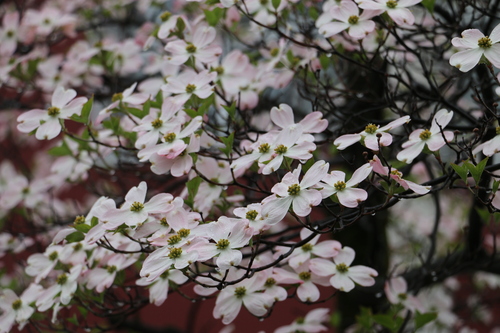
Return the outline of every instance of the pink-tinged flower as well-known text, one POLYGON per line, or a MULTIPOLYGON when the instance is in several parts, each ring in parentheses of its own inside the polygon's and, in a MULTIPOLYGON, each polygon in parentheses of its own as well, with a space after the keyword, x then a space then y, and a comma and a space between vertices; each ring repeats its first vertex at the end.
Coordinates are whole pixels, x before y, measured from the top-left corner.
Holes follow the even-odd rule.
POLYGON ((66 306, 70 302, 78 286, 77 279, 78 279, 83 268, 82 264, 72 267, 68 273, 64 272, 64 273, 58 275, 54 285, 53 285, 41 293, 36 302, 36 305, 39 311, 43 312, 52 307, 56 303, 60 303, 66 306))
POLYGON ((228 286, 221 291, 217 298, 215 307, 213 311, 213 315, 217 319, 221 318, 223 323, 227 326, 235 319, 243 304, 254 316, 264 316, 275 301, 271 296, 259 291, 264 290, 264 285, 266 281, 266 276, 262 274, 256 274, 251 278, 243 281, 237 284, 228 286))
POLYGON ((190 136, 189 143, 185 149, 177 156, 175 158, 171 158, 168 153, 167 155, 153 154, 150 158, 151 166, 151 170, 156 174, 165 174, 170 171, 170 174, 175 177, 180 177, 188 174, 192 167, 193 163, 193 159, 190 154, 198 152, 200 149, 200 137, 195 134, 190 136))
POLYGON ((178 285, 185 283, 188 279, 182 272, 178 270, 173 269, 167 271, 160 275, 157 279, 153 281, 149 281, 145 278, 142 278, 136 281, 136 284, 140 286, 150 286, 149 291, 149 296, 150 302, 158 306, 162 305, 167 298, 168 294, 169 286, 172 282, 178 285))
POLYGON ((500 126, 496 127, 496 136, 493 138, 477 146, 473 151, 473 155, 476 155, 479 151, 483 150, 482 151, 485 156, 491 156, 495 154, 500 151, 500 126))
MULTIPOLYGON (((270 112, 270 116, 272 121, 278 126, 283 129, 296 125, 294 119, 294 114, 292 108, 288 105, 283 103, 279 105, 279 108, 273 107, 270 112)), ((328 126, 328 121, 324 119, 322 113, 318 111, 313 112, 308 114, 299 122, 302 127, 302 133, 320 133, 324 131, 328 126)))
MULTIPOLYGON (((115 253, 106 261, 106 265, 103 267, 96 267, 88 271, 85 277, 86 283, 86 287, 89 289, 96 289, 96 291, 100 293, 111 286, 115 279, 117 273, 122 270, 131 265, 137 261, 137 257, 133 257, 129 255, 119 254, 121 253, 115 253)), ((104 264, 101 260, 100 265, 104 264)))
POLYGON ((11 289, 3 289, 2 294, 0 297, 0 307, 3 313, 0 319, 0 333, 4 333, 11 332, 11 329, 15 322, 19 325, 19 329, 22 330, 28 320, 34 312, 34 308, 29 305, 34 302, 43 290, 43 288, 39 285, 32 283, 23 293, 19 298, 11 289))
POLYGON ((112 99, 112 103, 105 108, 100 111, 96 120, 95 121, 96 124, 100 124, 104 118, 105 118, 110 114, 113 109, 120 105, 120 103, 124 103, 134 105, 139 105, 144 103, 151 97, 147 94, 141 93, 133 93, 137 85, 137 81, 121 93, 117 93, 113 95, 112 99))
POLYGON ((373 171, 380 175, 392 178, 406 190, 410 189, 418 194, 425 194, 429 192, 432 186, 423 186, 407 180, 402 179, 403 174, 398 170, 393 168, 389 169, 387 166, 383 166, 378 156, 374 155, 373 159, 370 161, 370 165, 373 167, 373 171))
POLYGON ((359 202, 367 200, 367 193, 364 189, 353 188, 358 184, 368 177, 372 170, 372 168, 368 162, 355 171, 349 181, 345 182, 345 173, 341 171, 333 171, 329 174, 325 176, 318 186, 322 187, 321 193, 324 199, 325 198, 335 194, 337 197, 340 204, 346 207, 353 208, 358 206, 359 202))
POLYGON ((406 280, 402 277, 396 277, 386 281, 384 288, 385 293, 389 302, 392 304, 401 304, 407 309, 413 312, 417 310, 423 313, 425 310, 423 306, 417 298, 413 295, 408 293, 406 280))
POLYGON ((19 30, 19 12, 15 11, 16 12, 5 13, 2 21, 2 25, 0 28, 0 43, 2 46, 0 49, 0 56, 4 56, 8 57, 12 55, 15 51, 17 47, 18 38, 19 30))
POLYGON ((358 4, 360 8, 370 10, 380 10, 378 11, 386 12, 397 25, 402 25, 404 24, 413 25, 415 18, 409 9, 406 8, 414 5, 421 2, 423 0, 355 0, 358 4))
POLYGON ((380 127, 374 124, 370 124, 366 126, 364 131, 356 134, 349 134, 343 135, 339 137, 334 141, 334 145, 336 145, 338 150, 342 150, 361 140, 366 147, 374 151, 379 151, 379 141, 381 146, 389 146, 392 142, 392 136, 387 132, 394 128, 398 127, 410 121, 410 116, 405 116, 390 122, 384 126, 380 127), (376 135, 380 134, 380 138, 376 135))
POLYGON ((211 84, 217 77, 217 72, 210 72, 207 70, 197 73, 191 70, 187 70, 175 78, 169 79, 168 83, 161 88, 165 93, 176 94, 173 101, 179 104, 184 104, 193 95, 195 95, 202 99, 208 98, 214 92, 211 84))
POLYGON ((330 37, 348 29, 349 36, 355 39, 363 39, 364 37, 375 29, 375 22, 369 19, 383 12, 380 10, 364 10, 361 15, 360 15, 358 6, 350 0, 343 0, 339 6, 331 9, 330 12, 331 18, 339 21, 337 21, 324 24, 319 27, 319 32, 326 37, 330 37))
POLYGON ((320 292, 316 284, 327 286, 329 285, 329 279, 323 276, 319 276, 310 270, 309 265, 309 261, 303 264, 294 268, 293 271, 287 270, 280 268, 273 268, 274 276, 279 284, 298 284, 297 291, 298 298, 303 302, 316 302, 320 297, 320 292))
POLYGON ((202 63, 211 63, 217 60, 223 51, 220 46, 212 44, 216 37, 216 31, 213 27, 205 26, 197 26, 193 34, 192 41, 187 42, 183 40, 178 40, 170 42, 165 46, 165 51, 169 52, 171 56, 167 58, 171 64, 178 65, 184 64, 191 56, 202 63))
POLYGON ((145 202, 147 190, 147 186, 146 182, 142 181, 139 186, 131 188, 125 197, 125 201, 120 208, 111 210, 104 214, 103 219, 107 221, 104 226, 105 229, 110 230, 114 229, 122 224, 125 224, 129 226, 135 226, 147 219, 149 214, 165 213, 173 208, 172 202, 173 198, 172 194, 162 193, 158 194, 151 198, 147 203, 145 202))
POLYGON ((378 273, 373 269, 366 266, 359 265, 350 267, 355 257, 355 251, 349 247, 345 247, 333 258, 333 262, 320 258, 312 259, 310 262, 310 270, 320 276, 331 276, 330 283, 333 287, 341 291, 348 292, 354 289, 356 283, 362 286, 372 286, 375 282, 374 277, 378 276, 378 273))
POLYGON ((291 205, 296 215, 304 217, 310 214, 312 207, 320 204, 322 200, 321 192, 312 187, 317 185, 321 179, 325 177, 329 167, 329 164, 321 160, 315 163, 305 174, 301 181, 299 181, 299 176, 301 172, 301 164, 292 172, 287 173, 283 178, 281 182, 273 186, 271 190, 275 195, 267 198, 264 202, 264 206, 268 206, 264 209, 268 211, 276 209, 280 212, 281 219, 285 216, 291 205))
POLYGON ((328 322, 330 318, 328 314, 331 310, 327 308, 319 308, 312 310, 301 320, 296 320, 291 325, 283 326, 275 330, 274 333, 285 333, 304 332, 315 333, 324 331, 328 331, 328 328, 322 324, 328 322))
POLYGON ((33 254, 29 257, 27 261, 28 265, 25 270, 27 275, 35 277, 35 283, 39 283, 43 279, 52 271, 58 262, 60 253, 64 247, 57 245, 52 245, 47 247, 44 254, 38 253, 33 254))
POLYGON ((405 149, 398 153, 397 158, 400 161, 407 163, 411 163, 415 157, 417 157, 427 145, 430 151, 436 151, 438 150, 453 139, 454 135, 452 131, 445 131, 441 132, 442 128, 446 127, 453 117, 453 111, 448 112, 446 109, 442 109, 437 112, 432 121, 430 130, 428 129, 418 129, 412 132, 409 137, 409 141, 406 142, 401 146, 405 149))
POLYGON ((462 32, 462 37, 456 37, 452 39, 452 44, 459 49, 466 49, 451 56, 449 61, 450 65, 454 66, 463 72, 467 72, 477 65, 483 56, 495 66, 495 67, 500 68, 500 41, 500 25, 497 25, 493 30, 489 36, 485 36, 483 33, 476 29, 469 29, 462 32))
POLYGON ((64 119, 69 119, 73 114, 80 115, 83 105, 87 102, 87 98, 83 97, 75 98, 77 94, 75 90, 71 89, 65 90, 63 87, 59 86, 54 92, 52 96, 51 105, 47 110, 35 109, 22 114, 17 119, 19 123, 17 127, 20 132, 27 133, 37 129, 35 137, 40 140, 48 139, 49 140, 54 138, 62 131, 61 120, 64 119))

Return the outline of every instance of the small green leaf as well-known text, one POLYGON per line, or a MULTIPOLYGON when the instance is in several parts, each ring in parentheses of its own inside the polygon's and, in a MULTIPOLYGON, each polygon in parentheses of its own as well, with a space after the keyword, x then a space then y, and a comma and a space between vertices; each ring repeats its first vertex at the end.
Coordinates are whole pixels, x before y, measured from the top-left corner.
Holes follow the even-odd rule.
POLYGON ((146 114, 143 110, 136 108, 131 108, 129 107, 125 109, 132 115, 141 119, 145 116, 146 116, 146 114))
POLYGON ((417 311, 415 315, 415 331, 416 331, 424 326, 429 323, 433 321, 437 318, 437 313, 432 312, 424 313, 422 314, 417 311))
POLYGON ((479 183, 480 179, 488 160, 488 157, 487 157, 475 166, 471 163, 469 162, 464 162, 464 166, 469 170, 477 185, 479 183))
POLYGON ((185 202, 189 207, 193 208, 194 201, 194 197, 195 197, 198 191, 198 189, 202 181, 202 177, 197 176, 192 179, 186 183, 186 185, 188 192, 188 196, 185 202))
POLYGON ((454 170, 460 177, 464 182, 467 182, 467 179, 468 171, 466 166, 460 166, 452 163, 451 165, 454 170))
POLYGON ((422 0, 421 4, 432 14, 434 12, 435 0, 422 0))
POLYGON ((375 322, 385 327, 393 332, 397 331, 397 324, 393 317, 393 316, 381 314, 377 314, 372 317, 375 322))
POLYGON ((272 5, 275 10, 277 10, 279 7, 281 3, 281 0, 272 0, 272 5))
POLYGON ((92 217, 91 222, 91 227, 93 227, 97 225, 99 221, 97 217, 93 216, 95 217, 92 217))
POLYGON ((231 105, 231 106, 222 105, 222 106, 228 113, 232 121, 233 120, 234 122, 236 111, 236 102, 233 102, 231 105))
POLYGON ((220 21, 224 14, 224 9, 220 8, 221 7, 217 7, 212 10, 213 11, 205 10, 204 9, 205 16, 207 23, 211 26, 216 26, 220 21))
POLYGON ((497 192, 500 184, 500 182, 496 180, 494 180, 493 183, 492 188, 492 192, 495 193, 497 192))
POLYGON ((91 229, 91 226, 87 224, 83 223, 82 224, 78 224, 74 225, 74 228, 79 231, 81 232, 86 233, 91 229))
POLYGON ((225 147, 220 149, 225 155, 229 157, 231 154, 233 149, 234 137, 234 132, 233 132, 227 137, 222 137, 220 138, 221 140, 225 145, 225 147))
POLYGON ((48 153, 53 156, 65 156, 72 155, 72 153, 70 149, 67 145, 65 141, 63 141, 61 146, 55 147, 52 148, 48 150, 48 153))
POLYGON ((84 240, 85 236, 82 232, 78 231, 76 231, 66 236, 66 240, 70 243, 74 242, 78 242, 84 240))

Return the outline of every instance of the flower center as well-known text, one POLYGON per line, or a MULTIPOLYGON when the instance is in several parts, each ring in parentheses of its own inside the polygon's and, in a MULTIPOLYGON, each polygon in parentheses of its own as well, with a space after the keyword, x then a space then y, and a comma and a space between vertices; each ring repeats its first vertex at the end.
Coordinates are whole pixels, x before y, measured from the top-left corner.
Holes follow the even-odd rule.
POLYGON ((186 89, 185 89, 187 93, 193 93, 196 89, 196 85, 192 84, 188 84, 186 87, 186 89))
POLYGON ((156 119, 151 122, 151 126, 156 129, 160 128, 163 124, 163 121, 160 119, 156 119))
POLYGON ((230 243, 228 239, 220 239, 216 244, 216 248, 219 250, 223 250, 229 247, 230 243))
POLYGON ((264 143, 260 145, 258 149, 259 149, 259 153, 263 154, 269 152, 270 148, 270 145, 268 143, 264 143))
POLYGON ((282 144, 278 146, 274 149, 274 150, 276 154, 285 154, 287 151, 287 147, 282 144))
POLYGON ((15 300, 12 304, 12 308, 15 310, 16 310, 20 309, 22 305, 22 300, 20 299, 15 300))
POLYGON ((118 268, 114 265, 110 266, 107 267, 107 271, 109 274, 113 274, 117 269, 118 268))
POLYGON ((168 223, 166 218, 164 217, 160 220, 160 224, 165 227, 168 227, 168 223))
POLYGON ((288 187, 288 191, 289 195, 294 196, 298 195, 301 189, 299 184, 293 184, 288 187))
POLYGON ((487 36, 483 37, 478 40, 478 46, 484 49, 487 49, 491 47, 492 46, 492 42, 490 38, 487 36))
POLYGON ((234 295, 238 298, 243 298, 241 297, 245 296, 246 292, 246 288, 244 287, 237 287, 236 289, 235 287, 234 295))
POLYGON ((188 229, 182 228, 184 229, 180 229, 177 233, 181 238, 186 238, 190 233, 190 229, 188 229))
POLYGON ((77 216, 74 221, 74 224, 77 225, 85 223, 85 217, 83 216, 77 216))
POLYGON ((251 210, 246 213, 246 218, 249 220, 254 221, 258 215, 258 212, 255 210, 251 210))
POLYGON ((66 274, 64 273, 60 275, 59 275, 56 280, 56 283, 60 285, 64 285, 67 281, 68 279, 66 274))
POLYGON ((353 15, 348 18, 348 23, 352 25, 357 24, 359 19, 359 17, 355 15, 353 15))
POLYGON ((171 16, 172 14, 170 12, 166 11, 164 12, 160 15, 160 20, 161 18, 162 22, 166 22, 171 16))
POLYGON ((346 187, 346 183, 343 181, 339 181, 335 183, 334 186, 337 191, 341 191, 345 189, 346 187))
POLYGON ((426 129, 424 131, 420 133, 419 138, 423 141, 427 140, 431 137, 432 133, 431 134, 430 130, 426 129))
POLYGON ((313 247, 310 243, 306 243, 308 244, 304 244, 301 248, 304 252, 308 252, 312 251, 313 247))
POLYGON ((270 51, 270 55, 273 57, 275 57, 279 54, 279 50, 278 48, 274 48, 270 51))
POLYGON ((169 238, 167 242, 170 246, 172 246, 180 242, 182 239, 179 235, 175 234, 177 235, 173 235, 170 237, 169 238))
POLYGON ((186 51, 189 53, 195 53, 197 49, 196 46, 195 47, 192 43, 188 43, 188 45, 186 47, 186 51))
POLYGON ((375 134, 378 128, 378 126, 374 124, 368 124, 365 128, 364 132, 365 131, 368 134, 375 134))
POLYGON ((176 136, 176 134, 174 133, 169 133, 164 136, 165 143, 166 142, 171 143, 175 140, 176 136))
POLYGON ((131 205, 130 210, 133 212, 137 212, 141 211, 144 207, 145 206, 141 203, 139 202, 135 202, 131 205))
POLYGON ((123 94, 121 93, 115 93, 112 97, 112 102, 115 102, 123 99, 123 94))
POLYGON ((402 293, 398 294, 398 299, 402 301, 406 300, 407 298, 407 294, 405 293, 402 293))
POLYGON ((181 257, 182 253, 182 249, 180 248, 174 248, 172 249, 171 249, 169 254, 168 255, 169 258, 172 259, 176 259, 181 257))
POLYGON ((298 275, 301 280, 306 281, 310 280, 311 276, 311 273, 309 272, 300 272, 302 273, 298 273, 300 274, 298 275))
POLYGON ((339 273, 346 273, 348 270, 348 266, 346 264, 342 263, 341 263, 337 265, 336 264, 336 268, 339 273))
POLYGON ((73 245, 73 248, 75 252, 81 250, 83 246, 81 243, 75 243, 77 244, 73 245))
POLYGON ((50 253, 48 257, 50 261, 55 261, 58 257, 58 253, 55 251, 51 253, 51 255, 50 253))
POLYGON ((270 287, 271 287, 276 284, 276 280, 275 279, 271 277, 272 278, 268 278, 265 283, 264 286, 269 288, 270 287))
POLYGON ((213 72, 214 70, 217 74, 222 75, 224 72, 224 68, 221 66, 219 66, 213 69, 213 72))
POLYGON ((500 135, 500 126, 499 126, 497 127, 496 128, 496 135, 500 135))
POLYGON ((395 176, 401 177, 403 176, 401 172, 397 170, 392 170, 391 173, 393 175, 397 175, 395 176))
POLYGON ((60 109, 56 107, 53 106, 48 108, 48 115, 54 117, 55 117, 60 113, 60 109))
POLYGON ((398 1, 396 0, 390 0, 386 2, 386 6, 391 9, 393 9, 397 7, 398 1))

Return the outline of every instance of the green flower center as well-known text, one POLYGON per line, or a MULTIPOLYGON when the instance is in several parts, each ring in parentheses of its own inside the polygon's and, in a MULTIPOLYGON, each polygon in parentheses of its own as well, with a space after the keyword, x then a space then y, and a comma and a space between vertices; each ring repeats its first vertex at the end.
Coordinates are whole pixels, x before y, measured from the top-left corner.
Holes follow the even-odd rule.
POLYGON ((499 126, 497 127, 496 128, 496 135, 500 135, 500 126, 499 126))
POLYGON ((310 280, 311 276, 311 273, 309 272, 300 272, 302 273, 298 273, 300 274, 298 275, 301 280, 306 281, 310 280))
POLYGON ((427 140, 431 137, 432 133, 431 134, 430 130, 426 129, 420 133, 419 138, 423 141, 427 140))
POLYGON ((484 49, 487 49, 491 47, 492 46, 492 42, 490 38, 487 36, 483 37, 478 40, 478 46, 484 49))
POLYGON ((171 16, 172 14, 170 12, 166 11, 164 12, 160 15, 160 18, 162 21, 163 22, 167 21, 171 16))
POLYGON ((406 300, 407 298, 407 294, 405 293, 402 293, 398 294, 398 299, 402 301, 406 300))
POLYGON ((264 286, 268 288, 274 286, 276 284, 276 280, 275 279, 271 277, 272 278, 268 278, 265 283, 264 286))
POLYGON ((305 244, 300 248, 305 252, 309 252, 312 251, 313 247, 314 246, 309 243, 305 244))
POLYGON ((393 175, 397 175, 395 176, 401 177, 403 176, 401 172, 397 170, 392 170, 391 173, 393 175))
POLYGON ((378 126, 374 124, 368 124, 365 128, 364 132, 365 131, 368 134, 375 134, 378 129, 378 126))
POLYGON ((251 210, 246 213, 246 218, 249 220, 254 221, 258 215, 258 212, 255 210, 251 210))
POLYGON ((156 129, 160 128, 163 124, 163 121, 160 119, 156 119, 151 122, 151 126, 156 129))
POLYGON ((15 310, 16 310, 20 309, 22 305, 22 300, 20 299, 15 300, 12 304, 12 308, 15 310))
POLYGON ((66 274, 64 272, 63 274, 59 275, 56 280, 56 283, 60 285, 63 285, 67 282, 68 278, 66 274))
POLYGON ((273 57, 275 57, 279 54, 279 50, 278 48, 274 48, 270 51, 270 55, 273 57))
POLYGON ((182 228, 184 229, 180 229, 177 234, 181 237, 184 238, 185 238, 190 235, 190 229, 188 229, 182 228))
POLYGON ((160 224, 165 227, 168 227, 168 223, 166 218, 164 217, 160 219, 160 224))
POLYGON ((219 250, 223 250, 229 247, 230 243, 228 239, 220 239, 216 244, 216 248, 219 250))
POLYGON ((245 296, 246 292, 246 288, 244 287, 237 287, 236 289, 235 287, 234 295, 238 298, 243 298, 241 297, 245 296))
POLYGON ((285 154, 287 151, 287 147, 282 144, 278 146, 274 149, 274 150, 276 154, 285 154))
POLYGON ((170 275, 169 271, 166 271, 160 275, 160 278, 164 279, 168 279, 166 278, 170 275))
POLYGON ((83 216, 77 216, 74 221, 74 224, 77 225, 85 223, 85 217, 83 216))
POLYGON ((56 107, 53 106, 48 108, 48 115, 52 117, 56 117, 59 113, 60 115, 60 109, 56 107))
POLYGON ((213 69, 213 71, 215 71, 218 75, 222 75, 224 72, 224 68, 221 66, 219 66, 213 69))
POLYGON ((182 249, 180 248, 174 248, 172 249, 171 249, 169 254, 168 255, 169 258, 172 259, 176 259, 181 257, 182 253, 182 249))
POLYGON ((348 266, 346 264, 342 263, 341 263, 337 265, 336 264, 336 268, 339 273, 344 273, 348 272, 348 266))
POLYGON ((270 145, 268 143, 264 143, 260 145, 258 149, 259 149, 259 153, 263 154, 269 152, 270 148, 270 145))
POLYGON ((110 266, 107 267, 107 271, 109 274, 113 274, 117 269, 118 268, 114 265, 110 266))
POLYGON ((192 84, 188 84, 186 87, 186 89, 185 89, 187 93, 193 93, 196 89, 196 85, 192 84))
POLYGON ((112 102, 114 102, 119 101, 123 99, 123 94, 121 93, 115 93, 112 97, 112 102))
POLYGON ((353 15, 348 18, 348 23, 352 25, 357 24, 359 19, 359 17, 355 15, 353 15))
POLYGON ((78 251, 82 249, 83 245, 81 243, 77 243, 73 245, 73 247, 74 251, 78 251))
POLYGON ((294 196, 298 195, 301 189, 299 184, 293 184, 288 187, 288 191, 289 195, 294 196))
POLYGON ((170 246, 174 245, 180 242, 183 239, 178 235, 173 235, 170 237, 169 238, 167 242, 170 246))
POLYGON ((50 261, 54 261, 58 258, 58 254, 55 250, 54 252, 50 253, 48 257, 50 261))
POLYGON ((338 191, 341 191, 345 189, 346 187, 346 183, 343 181, 339 181, 334 184, 334 188, 338 191))
POLYGON ((396 0, 390 0, 386 2, 386 6, 391 9, 393 9, 397 7, 398 1, 396 0))
POLYGON ((189 53, 195 53, 197 49, 196 46, 195 47, 192 43, 188 43, 188 45, 186 47, 186 51, 189 53))
POLYGON ((174 133, 169 133, 164 136, 164 138, 165 142, 172 143, 176 138, 176 134, 174 133))
POLYGON ((145 206, 141 203, 139 202, 135 202, 131 205, 130 210, 133 212, 137 212, 141 211, 144 207, 145 206))

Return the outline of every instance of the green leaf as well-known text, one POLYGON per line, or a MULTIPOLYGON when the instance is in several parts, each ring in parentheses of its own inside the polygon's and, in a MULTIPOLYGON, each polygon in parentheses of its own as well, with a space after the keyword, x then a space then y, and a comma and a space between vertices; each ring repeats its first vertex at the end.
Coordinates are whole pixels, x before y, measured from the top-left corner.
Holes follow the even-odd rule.
POLYGON ((227 137, 222 137, 220 138, 221 140, 225 145, 225 147, 220 149, 225 155, 229 157, 231 154, 233 149, 234 137, 234 132, 233 132, 227 137))
POLYGON ((66 240, 70 243, 74 242, 78 242, 84 240, 85 236, 82 232, 78 231, 76 231, 66 236, 66 240))
POLYGON ((437 318, 437 313, 431 312, 422 314, 417 311, 415 315, 415 331, 416 331, 424 326, 429 323, 433 321, 437 318))
POLYGON ((421 4, 431 13, 433 13, 434 12, 435 0, 422 0, 421 4))
POLYGON ((87 224, 83 223, 82 224, 78 224, 74 225, 74 228, 79 231, 81 232, 86 233, 91 229, 91 226, 87 224))
POLYGON ((228 113, 231 119, 232 120, 234 121, 235 120, 236 108, 236 102, 233 102, 231 105, 231 106, 222 105, 222 106, 228 113))
POLYGON ((211 26, 216 26, 220 21, 224 14, 224 10, 218 6, 211 11, 207 10, 204 10, 205 16, 207 23, 211 26))
POLYGON ((88 123, 90 114, 92 109, 94 98, 93 96, 84 104, 80 113, 80 115, 74 114, 69 118, 72 120, 81 123, 86 124, 88 123))
POLYGON ((91 223, 91 227, 92 227, 96 226, 99 222, 98 218, 94 216, 93 218, 92 216, 91 223))
POLYGON ((202 181, 202 177, 197 176, 186 183, 186 185, 188 192, 188 196, 185 202, 189 207, 193 208, 194 201, 194 197, 195 197, 198 191, 198 189, 202 181))
POLYGON ((129 107, 125 109, 132 115, 141 119, 145 116, 147 115, 143 110, 136 108, 131 108, 129 107))
POLYGON ((375 322, 387 328, 393 332, 397 331, 398 326, 396 321, 395 321, 393 316, 389 315, 379 314, 377 314, 372 317, 375 322))
POLYGON ((492 192, 495 193, 497 192, 500 184, 500 182, 496 180, 494 180, 493 183, 492 188, 492 192))
POLYGON ((53 156, 65 156, 72 155, 72 153, 70 149, 67 145, 65 141, 63 141, 61 146, 55 147, 52 148, 48 150, 48 153, 53 156))
POLYGON ((451 166, 464 182, 467 182, 467 179, 468 171, 466 166, 460 166, 452 163, 451 166))
POLYGON ((275 10, 277 10, 279 7, 281 3, 281 0, 272 0, 272 5, 275 10))
POLYGON ((464 162, 464 166, 469 170, 477 185, 479 183, 480 179, 488 160, 488 157, 487 157, 475 166, 471 163, 469 162, 464 162))

